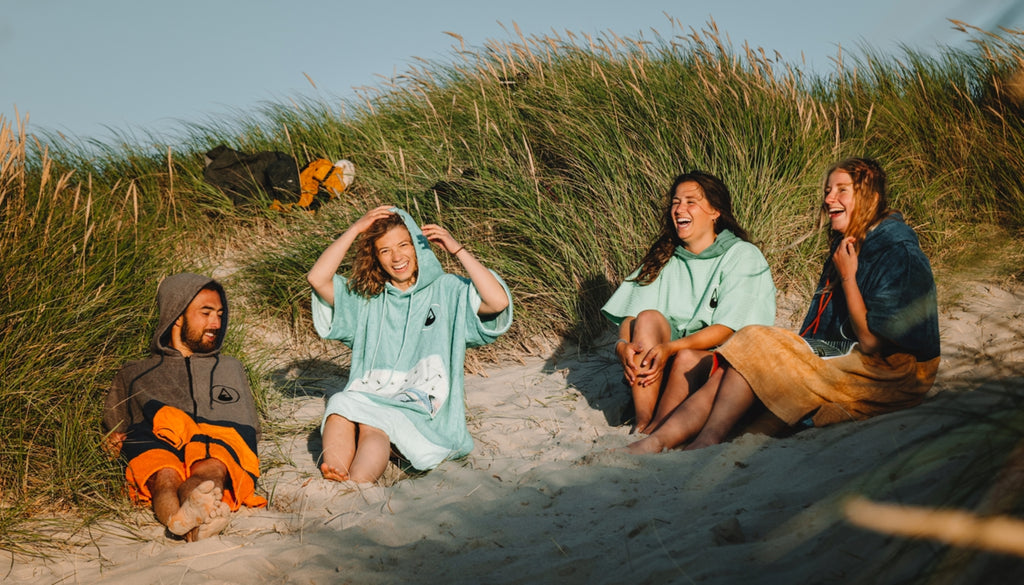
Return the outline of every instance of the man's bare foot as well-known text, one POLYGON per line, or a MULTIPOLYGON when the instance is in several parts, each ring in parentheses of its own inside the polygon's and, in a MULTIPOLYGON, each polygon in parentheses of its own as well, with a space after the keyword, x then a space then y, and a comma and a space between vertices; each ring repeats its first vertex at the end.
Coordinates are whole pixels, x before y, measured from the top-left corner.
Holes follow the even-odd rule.
POLYGON ((624 451, 633 454, 646 454, 659 453, 663 451, 665 447, 663 443, 658 438, 653 435, 650 435, 625 447, 624 451))
POLYGON ((229 525, 231 510, 227 503, 221 501, 204 521, 204 522, 186 534, 186 541, 193 542, 197 540, 202 540, 220 534, 229 525))
POLYGON ((333 481, 344 482, 349 480, 349 474, 345 471, 341 470, 326 463, 321 463, 320 469, 324 478, 333 481))
POLYGON ((185 535, 205 521, 221 504, 222 490, 216 487, 213 481, 208 480, 201 483, 194 489, 188 495, 177 511, 168 519, 167 528, 173 533, 180 536, 185 535))

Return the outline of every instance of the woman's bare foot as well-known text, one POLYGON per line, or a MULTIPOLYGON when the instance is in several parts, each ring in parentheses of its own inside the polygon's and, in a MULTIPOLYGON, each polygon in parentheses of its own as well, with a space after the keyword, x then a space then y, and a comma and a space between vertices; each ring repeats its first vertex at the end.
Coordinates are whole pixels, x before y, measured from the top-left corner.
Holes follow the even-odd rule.
POLYGON ((663 451, 665 446, 655 435, 650 435, 629 445, 624 450, 629 453, 634 454, 646 454, 659 453, 663 451))
POLYGON ((719 444, 722 441, 707 437, 702 433, 692 442, 683 448, 683 450, 696 450, 719 444))
POLYGON ((341 470, 326 463, 321 463, 320 469, 324 478, 333 481, 344 482, 349 480, 349 474, 345 471, 341 470))
POLYGON ((201 524, 214 513, 221 504, 226 505, 221 502, 222 490, 216 487, 213 481, 208 480, 201 483, 189 493, 178 509, 168 520, 166 526, 172 533, 180 536, 185 535, 201 524))

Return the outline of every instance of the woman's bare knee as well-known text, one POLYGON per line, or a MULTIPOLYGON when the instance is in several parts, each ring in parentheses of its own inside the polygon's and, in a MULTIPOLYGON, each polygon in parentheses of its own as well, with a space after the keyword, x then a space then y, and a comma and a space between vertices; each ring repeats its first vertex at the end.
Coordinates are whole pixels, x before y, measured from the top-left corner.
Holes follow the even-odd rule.
POLYGON ((652 336, 666 340, 671 337, 671 327, 664 315, 660 312, 656 310, 645 310, 638 313, 633 323, 634 341, 639 336, 652 336))

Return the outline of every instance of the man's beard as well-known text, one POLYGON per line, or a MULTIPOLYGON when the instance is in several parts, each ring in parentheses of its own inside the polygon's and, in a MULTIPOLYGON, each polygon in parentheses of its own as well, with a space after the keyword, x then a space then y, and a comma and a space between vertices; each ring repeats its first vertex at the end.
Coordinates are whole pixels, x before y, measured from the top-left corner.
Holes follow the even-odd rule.
POLYGON ((194 353, 208 353, 214 351, 217 346, 217 339, 219 331, 214 330, 215 338, 211 341, 207 341, 204 337, 205 329, 192 329, 186 317, 183 322, 182 333, 182 342, 194 353))

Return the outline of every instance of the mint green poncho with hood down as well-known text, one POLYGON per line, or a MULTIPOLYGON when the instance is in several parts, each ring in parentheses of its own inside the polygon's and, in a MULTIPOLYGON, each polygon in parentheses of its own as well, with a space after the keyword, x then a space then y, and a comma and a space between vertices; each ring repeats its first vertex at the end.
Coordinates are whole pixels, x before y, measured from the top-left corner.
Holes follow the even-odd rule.
POLYGON ((714 324, 720 324, 736 331, 749 324, 773 325, 776 317, 775 288, 768 263, 756 245, 744 241, 727 229, 719 233, 713 243, 699 254, 694 254, 679 245, 651 284, 643 285, 634 280, 639 273, 638 268, 626 278, 601 309, 602 314, 618 327, 626 318, 648 309, 658 310, 670 323, 672 340, 685 337, 714 324))
POLYGON ((444 272, 426 237, 407 212, 397 209, 410 233, 417 253, 418 275, 415 284, 403 292, 388 282, 381 293, 369 299, 351 291, 344 276, 334 275, 334 307, 323 301, 314 290, 312 297, 312 316, 317 333, 323 338, 339 340, 352 349, 350 377, 344 390, 329 397, 323 420, 333 414, 383 430, 397 450, 418 470, 432 469, 445 460, 464 456, 474 448, 465 420, 463 369, 466 348, 486 345, 508 330, 512 321, 512 297, 506 284, 497 277, 509 298, 508 308, 485 321, 476 314, 482 300, 470 279, 444 272))

